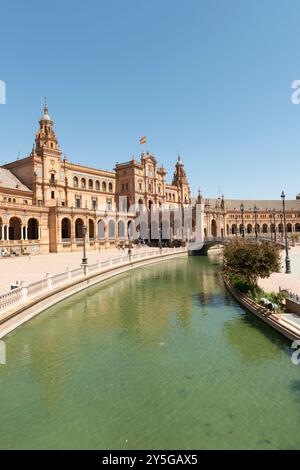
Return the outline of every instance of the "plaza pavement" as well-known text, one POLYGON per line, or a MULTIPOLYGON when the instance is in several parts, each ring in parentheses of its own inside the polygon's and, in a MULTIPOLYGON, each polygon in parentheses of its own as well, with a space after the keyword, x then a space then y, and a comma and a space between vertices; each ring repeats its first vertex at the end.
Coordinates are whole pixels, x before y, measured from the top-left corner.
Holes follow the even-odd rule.
POLYGON ((259 280, 259 285, 267 292, 279 292, 279 287, 282 289, 287 289, 300 296, 300 246, 295 246, 297 247, 292 247, 289 251, 289 256, 291 260, 291 274, 285 274, 285 251, 282 252, 282 269, 280 273, 274 273, 268 278, 259 280))
MULTIPOLYGON (((45 277, 46 273, 50 273, 53 275, 61 273, 65 271, 67 267, 74 269, 80 266, 82 254, 81 252, 73 252, 69 253, 51 253, 53 254, 40 255, 0 258, 0 294, 9 291, 12 284, 23 281, 30 283, 40 280, 45 277)), ((96 263, 98 259, 102 261, 111 257, 115 257, 121 254, 127 254, 127 249, 123 252, 119 252, 117 248, 101 250, 100 252, 92 251, 87 251, 88 263, 91 264, 96 263)), ((133 247, 133 251, 139 249, 133 247)))

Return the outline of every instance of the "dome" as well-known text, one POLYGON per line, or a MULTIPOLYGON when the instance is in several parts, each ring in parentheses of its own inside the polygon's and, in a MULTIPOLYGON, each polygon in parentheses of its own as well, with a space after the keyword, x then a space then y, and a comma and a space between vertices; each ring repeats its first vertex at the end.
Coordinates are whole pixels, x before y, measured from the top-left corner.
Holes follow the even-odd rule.
POLYGON ((178 159, 177 164, 179 166, 184 166, 183 162, 180 155, 178 155, 178 159))
POLYGON ((42 117, 42 120, 49 121, 51 121, 51 119, 48 113, 48 108, 46 104, 45 104, 42 117))

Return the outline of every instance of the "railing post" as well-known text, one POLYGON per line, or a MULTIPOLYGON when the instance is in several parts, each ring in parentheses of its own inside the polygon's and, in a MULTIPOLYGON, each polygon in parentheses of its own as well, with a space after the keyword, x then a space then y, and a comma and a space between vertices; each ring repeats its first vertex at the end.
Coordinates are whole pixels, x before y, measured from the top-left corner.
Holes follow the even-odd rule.
POLYGON ((21 281, 21 286, 22 290, 21 301, 25 303, 28 298, 28 286, 27 282, 23 281, 21 281))
POLYGON ((47 288, 50 289, 52 288, 52 278, 51 273, 46 273, 47 284, 47 288))

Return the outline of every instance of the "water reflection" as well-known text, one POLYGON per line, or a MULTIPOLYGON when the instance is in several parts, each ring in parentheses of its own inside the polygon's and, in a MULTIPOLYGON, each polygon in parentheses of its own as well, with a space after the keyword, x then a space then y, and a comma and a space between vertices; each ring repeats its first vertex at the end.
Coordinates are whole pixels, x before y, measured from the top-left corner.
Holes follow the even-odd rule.
POLYGON ((251 318, 249 313, 244 313, 244 315, 240 315, 224 323, 224 334, 230 345, 239 353, 246 364, 264 362, 268 360, 275 360, 281 357, 283 352, 282 337, 261 322, 251 318), (266 338, 268 340, 268 344, 266 348, 266 338))
POLYGON ((298 380, 298 370, 290 361, 283 349, 285 343, 265 325, 259 324, 242 310, 225 290, 219 275, 218 266, 206 257, 174 260, 133 271, 91 288, 49 309, 8 336, 7 340, 8 362, 6 368, 0 368, 0 388, 1 410, 0 447, 51 448, 193 448, 240 448, 251 445, 255 447, 283 445, 286 430, 295 437, 300 417, 297 397, 297 386, 290 387, 291 380, 298 380), (285 432, 274 434, 273 429, 277 429, 280 422, 285 432))

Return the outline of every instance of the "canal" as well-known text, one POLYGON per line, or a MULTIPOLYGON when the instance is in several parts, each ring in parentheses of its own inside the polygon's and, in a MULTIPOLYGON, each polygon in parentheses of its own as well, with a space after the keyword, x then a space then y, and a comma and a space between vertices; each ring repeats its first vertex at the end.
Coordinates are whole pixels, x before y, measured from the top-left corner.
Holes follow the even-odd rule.
POLYGON ((24 448, 45 449, 59 448, 108 449, 178 449, 190 448, 213 449, 295 449, 300 447, 299 425, 300 419, 300 366, 293 365, 290 358, 290 343, 239 306, 224 289, 216 262, 212 258, 196 258, 176 259, 133 271, 82 292, 49 309, 6 337, 7 365, 0 365, 0 449, 24 448))

